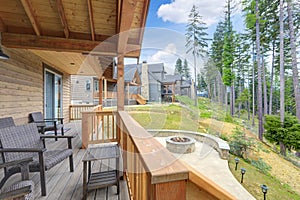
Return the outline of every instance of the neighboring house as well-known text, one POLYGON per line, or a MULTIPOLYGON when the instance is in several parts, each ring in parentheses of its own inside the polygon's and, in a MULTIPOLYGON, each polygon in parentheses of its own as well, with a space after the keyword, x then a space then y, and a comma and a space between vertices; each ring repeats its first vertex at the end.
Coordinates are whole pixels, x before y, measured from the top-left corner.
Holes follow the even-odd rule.
POLYGON ((127 70, 132 69, 137 69, 140 77, 141 77, 141 90, 140 94, 149 102, 161 102, 162 98, 161 94, 163 89, 163 85, 162 82, 165 76, 165 71, 163 63, 153 64, 148 64, 145 62, 141 63, 143 64, 135 64, 125 65, 124 71, 126 68, 127 70))
POLYGON ((71 104, 87 104, 98 105, 99 101, 99 81, 96 77, 90 76, 72 75, 71 78, 71 104))
POLYGON ((141 78, 141 85, 139 89, 133 87, 129 90, 133 94, 140 94, 149 102, 174 101, 174 95, 186 95, 190 97, 192 93, 191 80, 186 80, 183 76, 179 75, 168 75, 165 70, 163 63, 153 64, 147 64, 145 61, 141 64, 135 64, 125 65, 124 70, 125 78, 126 76, 126 72, 132 73, 131 70, 137 70, 141 78))

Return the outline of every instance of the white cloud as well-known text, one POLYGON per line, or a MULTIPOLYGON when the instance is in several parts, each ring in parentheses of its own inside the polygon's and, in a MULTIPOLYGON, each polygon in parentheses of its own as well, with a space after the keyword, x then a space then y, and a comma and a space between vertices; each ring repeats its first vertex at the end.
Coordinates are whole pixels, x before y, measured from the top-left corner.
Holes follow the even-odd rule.
POLYGON ((199 11, 199 13, 203 18, 203 20, 208 26, 213 24, 219 21, 220 17, 224 17, 224 9, 225 1, 221 0, 175 0, 168 4, 162 4, 159 8, 157 12, 158 17, 162 18, 162 20, 166 22, 167 21, 175 23, 186 23, 188 19, 188 16, 190 12, 193 5, 197 6, 199 11))
POLYGON ((174 72, 174 68, 176 60, 177 60, 178 56, 176 55, 177 51, 176 45, 173 43, 169 43, 163 50, 159 50, 147 59, 147 62, 150 63, 164 63, 165 66, 168 73, 172 74, 174 72))

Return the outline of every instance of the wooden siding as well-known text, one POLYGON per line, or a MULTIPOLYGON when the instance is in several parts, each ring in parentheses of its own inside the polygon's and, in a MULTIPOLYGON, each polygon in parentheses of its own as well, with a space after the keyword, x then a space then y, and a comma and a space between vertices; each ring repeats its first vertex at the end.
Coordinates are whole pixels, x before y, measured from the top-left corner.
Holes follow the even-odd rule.
MULTIPOLYGON (((44 99, 43 64, 44 60, 27 50, 17 49, 9 49, 2 47, 6 54, 10 56, 10 59, 6 60, 0 60, 0 117, 5 117, 12 116, 17 124, 23 124, 28 122, 28 113, 38 111, 44 112, 44 99)), ((63 115, 65 119, 65 123, 69 121, 70 90, 70 85, 71 83, 69 74, 61 72, 63 75, 63 115)), ((50 67, 57 69, 54 65, 50 67)))

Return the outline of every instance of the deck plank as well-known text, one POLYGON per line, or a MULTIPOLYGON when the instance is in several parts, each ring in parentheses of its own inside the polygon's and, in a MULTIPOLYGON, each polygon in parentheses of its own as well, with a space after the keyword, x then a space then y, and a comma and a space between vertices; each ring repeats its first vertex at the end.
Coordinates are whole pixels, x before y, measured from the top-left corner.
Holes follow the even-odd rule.
MULTIPOLYGON (((46 178, 47 196, 42 198, 41 194, 40 181, 40 177, 39 173, 30 173, 30 179, 34 181, 35 187, 34 192, 36 200, 55 200, 59 199, 68 200, 81 200, 83 196, 82 180, 83 170, 83 166, 82 159, 84 155, 86 150, 81 149, 81 121, 67 123, 65 126, 71 128, 70 130, 66 132, 66 135, 76 135, 72 142, 73 144, 74 172, 71 173, 69 169, 69 160, 67 159, 53 168, 46 172, 46 178)), ((87 199, 100 200, 117 200, 118 198, 116 186, 110 186, 112 187, 97 189, 99 190, 93 190, 88 193, 87 199)), ((46 145, 47 149, 53 149, 58 148, 67 147, 67 143, 64 139, 60 139, 57 141, 51 140, 46 141, 46 145)), ((109 160, 104 160, 103 163, 100 161, 94 163, 92 170, 108 170, 108 167, 115 163, 109 160)), ((121 186, 120 190, 122 195, 120 200, 125 200, 129 199, 127 189, 126 182, 121 180, 121 186)), ((20 180, 20 174, 16 174, 9 179, 5 185, 6 186, 20 180)), ((0 177, 3 177, 3 171, 0 172, 0 177)))

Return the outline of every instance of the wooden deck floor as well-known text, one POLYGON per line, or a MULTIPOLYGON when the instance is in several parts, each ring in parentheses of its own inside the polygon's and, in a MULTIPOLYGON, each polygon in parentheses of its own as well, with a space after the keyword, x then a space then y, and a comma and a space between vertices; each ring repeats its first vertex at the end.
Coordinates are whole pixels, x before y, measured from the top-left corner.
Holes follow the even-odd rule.
MULTIPOLYGON (((60 164, 46 172, 47 197, 41 197, 40 182, 40 178, 39 173, 30 173, 30 179, 34 181, 35 185, 34 194, 35 192, 35 199, 52 200, 82 200, 82 180, 83 170, 82 159, 84 155, 86 150, 80 149, 81 145, 81 122, 72 122, 66 125, 66 127, 72 128, 65 134, 70 135, 76 135, 76 138, 74 138, 73 143, 74 166, 75 168, 73 174, 69 170, 69 163, 68 159, 65 160, 60 164)), ((88 195, 87 199, 100 200, 118 200, 117 190, 116 186, 111 186, 111 187, 90 191, 88 195)), ((107 170, 112 165, 114 165, 113 161, 107 160, 106 161, 100 162, 100 161, 94 164, 93 169, 107 170)), ((47 149, 49 149, 63 146, 63 145, 67 146, 67 141, 62 139, 56 142, 52 139, 46 142, 47 149)), ((127 186, 125 181, 121 181, 120 194, 119 200, 125 200, 129 199, 127 190, 127 186)), ((13 182, 17 179, 20 179, 20 174, 17 174, 10 178, 10 179, 7 183, 13 182)))

